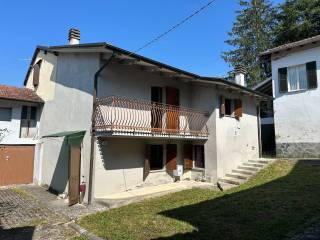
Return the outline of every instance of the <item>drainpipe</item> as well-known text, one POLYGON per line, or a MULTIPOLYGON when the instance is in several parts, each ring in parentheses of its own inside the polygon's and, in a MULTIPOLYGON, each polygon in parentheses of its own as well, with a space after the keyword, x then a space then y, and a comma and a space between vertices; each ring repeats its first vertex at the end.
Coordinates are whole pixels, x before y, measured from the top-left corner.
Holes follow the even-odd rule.
POLYGON ((261 132, 261 125, 260 110, 261 101, 259 101, 259 105, 257 107, 257 118, 258 132, 258 136, 259 152, 259 158, 263 157, 262 156, 262 147, 261 132))
POLYGON ((93 175, 94 155, 94 145, 95 141, 94 132, 94 114, 96 106, 97 91, 98 83, 98 79, 100 74, 109 64, 112 60, 114 58, 115 54, 113 53, 111 57, 101 66, 95 74, 94 77, 94 86, 93 95, 93 106, 91 122, 91 142, 90 157, 89 176, 88 198, 88 204, 91 204, 92 202, 92 190, 93 182, 92 184, 93 179, 93 175))

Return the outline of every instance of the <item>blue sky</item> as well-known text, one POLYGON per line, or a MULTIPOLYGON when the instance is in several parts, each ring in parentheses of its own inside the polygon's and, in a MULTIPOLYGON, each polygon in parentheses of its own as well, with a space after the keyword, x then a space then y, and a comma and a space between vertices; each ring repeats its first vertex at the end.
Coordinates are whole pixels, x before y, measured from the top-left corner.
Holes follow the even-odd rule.
MULTIPOLYGON (((2 0, 0 4, 0 23, 1 28, 0 49, 1 54, 0 63, 0 83, 17 86, 22 86, 26 71, 36 45, 58 45, 67 43, 68 28, 75 27, 81 29, 81 43, 96 42, 106 42, 131 51, 135 50, 197 9, 208 2, 208 0, 138 0, 134 1, 126 0, 93 0, 87 1, 81 0, 75 1, 71 0, 67 1, 57 0, 53 1, 45 0, 20 1, 14 0, 2 0)), ((210 7, 176 30, 146 49, 142 50, 140 54, 191 72, 207 76, 224 76, 230 69, 221 57, 221 52, 230 49, 224 42, 227 38, 227 33, 231 28, 236 16, 235 11, 239 8, 237 0, 217 0, 210 7)), ((275 4, 281 0, 274 0, 275 4)))

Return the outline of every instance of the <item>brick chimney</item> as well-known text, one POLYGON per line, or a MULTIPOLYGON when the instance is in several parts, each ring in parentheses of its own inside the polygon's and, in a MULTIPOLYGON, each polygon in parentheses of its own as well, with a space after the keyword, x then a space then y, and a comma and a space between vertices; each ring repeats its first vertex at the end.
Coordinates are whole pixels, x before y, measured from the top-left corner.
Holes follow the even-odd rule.
POLYGON ((242 65, 237 65, 234 70, 235 76, 235 83, 236 83, 242 86, 246 86, 245 76, 247 72, 244 66, 242 65))
POLYGON ((79 44, 80 42, 80 30, 73 28, 72 27, 69 31, 69 37, 68 35, 69 43, 70 45, 79 44))

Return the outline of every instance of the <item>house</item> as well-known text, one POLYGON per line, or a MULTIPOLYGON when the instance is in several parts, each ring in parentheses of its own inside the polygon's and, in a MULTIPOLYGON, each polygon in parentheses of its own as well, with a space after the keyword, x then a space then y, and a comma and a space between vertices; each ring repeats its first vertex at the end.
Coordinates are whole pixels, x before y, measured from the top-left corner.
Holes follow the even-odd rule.
POLYGON ((0 186, 25 183, 32 183, 38 174, 37 169, 33 166, 37 164, 38 159, 39 160, 35 154, 35 147, 38 141, 39 117, 40 117, 43 100, 32 90, 25 88, 12 87, 3 85, 0 85, 0 151, 0 186))
POLYGON ((265 62, 271 62, 273 95, 274 99, 273 105, 274 109, 274 123, 275 129, 276 151, 278 157, 309 158, 318 158, 320 155, 320 125, 319 123, 320 111, 317 105, 320 101, 320 92, 318 84, 320 73, 320 35, 319 35, 299 41, 279 46, 261 53, 261 60, 265 62))
POLYGON ((80 32, 72 28, 69 33, 69 44, 49 47, 40 46, 36 48, 24 83, 26 87, 35 91, 45 102, 41 115, 39 132, 40 140, 38 147, 41 159, 41 176, 37 181, 60 193, 68 192, 70 204, 75 203, 79 197, 79 184, 86 185, 85 202, 141 186, 172 182, 175 178, 204 180, 216 183, 219 178, 243 161, 259 157, 259 127, 257 115, 257 108, 261 100, 265 100, 269 97, 244 86, 244 69, 240 67, 236 69, 236 82, 227 81, 223 78, 205 77, 179 69, 105 43, 95 43, 79 44, 80 32))

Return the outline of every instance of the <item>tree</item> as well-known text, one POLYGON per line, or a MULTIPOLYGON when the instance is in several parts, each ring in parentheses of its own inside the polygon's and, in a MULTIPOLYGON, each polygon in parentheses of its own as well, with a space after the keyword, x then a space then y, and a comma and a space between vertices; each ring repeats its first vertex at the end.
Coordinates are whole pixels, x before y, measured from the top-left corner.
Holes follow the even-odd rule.
POLYGON ((297 41, 306 38, 314 36, 320 34, 320 0, 286 0, 284 3, 280 4, 277 16, 278 25, 275 29, 275 46, 280 45, 287 43, 297 41))
POLYGON ((275 24, 275 19, 276 11, 269 0, 240 0, 239 3, 241 7, 241 10, 237 11, 237 17, 235 23, 233 24, 232 31, 228 33, 230 39, 225 42, 233 47, 232 50, 222 53, 222 58, 232 66, 234 67, 237 65, 241 64, 246 67, 248 72, 247 77, 247 82, 248 86, 252 86, 266 77, 266 73, 260 69, 259 53, 271 47, 274 39, 273 35, 273 31, 275 24))

